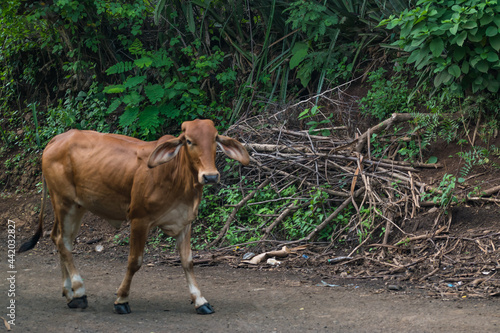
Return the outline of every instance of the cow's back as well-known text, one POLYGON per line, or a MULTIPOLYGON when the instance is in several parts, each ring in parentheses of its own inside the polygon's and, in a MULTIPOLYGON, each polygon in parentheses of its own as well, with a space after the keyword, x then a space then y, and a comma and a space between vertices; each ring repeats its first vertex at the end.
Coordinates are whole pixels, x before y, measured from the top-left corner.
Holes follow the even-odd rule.
POLYGON ((53 138, 49 143, 44 151, 42 159, 42 170, 52 195, 59 195, 62 199, 72 201, 105 218, 113 220, 124 220, 129 205, 132 186, 137 173, 147 169, 147 158, 156 145, 156 142, 145 142, 134 138, 113 134, 106 134, 90 131, 71 130, 53 138))

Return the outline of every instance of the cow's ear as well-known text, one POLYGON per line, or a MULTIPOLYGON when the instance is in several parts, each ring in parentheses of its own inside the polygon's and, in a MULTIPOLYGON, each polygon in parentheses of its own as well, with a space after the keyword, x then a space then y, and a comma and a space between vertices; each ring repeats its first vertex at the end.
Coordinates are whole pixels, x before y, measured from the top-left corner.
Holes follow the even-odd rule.
POLYGON ((184 142, 184 134, 181 134, 178 138, 174 138, 166 141, 158 145, 153 151, 150 155, 148 161, 148 167, 153 168, 159 165, 167 162, 174 158, 178 153, 184 142))
POLYGON ((234 139, 222 135, 218 135, 216 140, 218 144, 221 148, 224 153, 231 158, 236 160, 240 162, 244 165, 248 165, 250 160, 249 154, 248 153, 241 143, 234 139))

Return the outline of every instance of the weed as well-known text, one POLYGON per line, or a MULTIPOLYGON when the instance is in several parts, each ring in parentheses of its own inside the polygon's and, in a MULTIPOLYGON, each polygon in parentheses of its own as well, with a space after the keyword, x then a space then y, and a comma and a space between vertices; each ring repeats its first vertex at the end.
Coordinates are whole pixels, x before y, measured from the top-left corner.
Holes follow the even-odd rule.
POLYGON ((396 112, 401 113, 406 113, 413 112, 415 109, 414 100, 409 100, 410 90, 407 85, 407 80, 400 71, 400 69, 394 68, 398 71, 389 79, 386 78, 387 71, 382 67, 368 74, 368 82, 372 84, 372 85, 366 96, 362 98, 360 106, 361 110, 364 114, 368 114, 380 120, 384 120, 391 114, 396 112))
MULTIPOLYGON (((421 197, 422 201, 430 200, 439 205, 442 209, 447 209, 452 202, 458 202, 458 199, 455 195, 455 190, 457 181, 455 176, 449 174, 445 174, 442 180, 437 188, 428 193, 424 193, 421 197)), ((462 181, 460 178, 458 182, 462 181)))
POLYGON ((176 240, 172 237, 168 236, 160 229, 158 227, 152 237, 150 237, 148 241, 148 245, 152 246, 153 249, 156 249, 161 248, 162 251, 166 251, 168 249, 175 250, 175 248, 176 240))
POLYGON ((128 245, 130 240, 129 241, 129 236, 126 236, 122 234, 116 234, 113 239, 113 243, 117 245, 128 245))
POLYGON ((333 113, 326 115, 321 114, 319 106, 315 105, 310 109, 306 109, 299 114, 299 120, 304 120, 310 118, 312 119, 306 124, 309 126, 309 133, 317 135, 330 136, 331 134, 330 130, 326 129, 322 129, 321 127, 327 126, 332 124, 333 113), (317 116, 321 116, 325 118, 321 120, 317 120, 317 116))
POLYGON ((482 166, 487 164, 491 161, 489 157, 490 153, 490 149, 478 146, 473 146, 470 151, 462 152, 458 152, 457 155, 464 160, 464 165, 460 171, 460 175, 465 178, 471 171, 474 166, 482 166))

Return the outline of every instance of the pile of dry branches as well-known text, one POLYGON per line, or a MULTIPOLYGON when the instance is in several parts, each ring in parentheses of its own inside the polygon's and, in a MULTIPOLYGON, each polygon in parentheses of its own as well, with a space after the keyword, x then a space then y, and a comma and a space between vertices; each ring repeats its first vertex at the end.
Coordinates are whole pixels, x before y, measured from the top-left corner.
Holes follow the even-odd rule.
MULTIPOLYGON (((259 244, 263 252, 267 243, 279 246, 300 243, 309 248, 319 246, 315 241, 322 230, 329 226, 335 226, 328 243, 321 243, 322 250, 309 253, 310 261, 319 260, 323 265, 327 262, 325 257, 331 257, 334 244, 341 238, 350 248, 343 258, 349 258, 338 263, 330 262, 329 272, 338 273, 350 266, 349 270, 354 273, 353 265, 360 267, 352 277, 386 277, 425 283, 440 296, 470 294, 473 288, 478 296, 500 295, 500 285, 495 270, 500 268, 499 255, 500 240, 498 231, 490 230, 480 235, 463 236, 449 234, 452 217, 450 206, 444 206, 437 202, 422 202, 421 197, 424 192, 440 193, 440 189, 425 183, 419 176, 419 172, 425 168, 441 168, 441 164, 411 163, 395 159, 395 154, 387 153, 383 159, 372 157, 370 143, 371 136, 386 130, 399 123, 406 123, 415 116, 410 114, 394 114, 388 119, 364 131, 353 130, 352 114, 345 103, 338 106, 337 123, 346 125, 326 128, 332 135, 324 136, 308 132, 296 116, 303 110, 296 106, 273 114, 245 119, 231 127, 227 134, 238 139, 245 145, 251 156, 251 165, 240 170, 246 179, 261 185, 245 192, 242 200, 234 209, 225 226, 211 246, 221 245, 225 235, 237 212, 263 187, 269 185, 278 193, 293 184, 298 190, 296 195, 302 199, 298 203, 285 205, 264 225, 260 226, 262 237, 259 244), (329 194, 323 208, 329 211, 326 218, 318 222, 313 231, 302 238, 292 241, 283 241, 278 234, 279 226, 296 211, 307 206, 312 190, 319 189, 329 194), (424 206, 436 206, 432 215, 433 223, 417 233, 417 226, 411 225, 418 212, 422 213, 424 206), (353 208, 355 212, 347 224, 335 224, 335 219, 345 210, 353 208), (470 245, 474 247, 476 253, 469 258, 462 255, 470 245), (379 251, 365 251, 368 247, 379 251)), ((481 198, 464 196, 464 200, 497 200, 485 197, 498 193, 500 187, 496 186, 483 192, 481 198)), ((300 253, 292 252, 287 260, 304 261, 300 253)), ((387 146, 396 146, 401 137, 396 137, 387 146)))
MULTIPOLYGON (((242 170, 246 179, 262 185, 246 195, 239 205, 235 206, 234 214, 261 188, 270 183, 277 193, 294 183, 299 190, 296 196, 302 198, 301 204, 291 204, 283 208, 275 219, 263 228, 263 240, 271 238, 276 227, 293 213, 307 203, 312 189, 320 189, 328 194, 327 208, 334 208, 327 218, 319 222, 312 232, 295 242, 307 242, 316 240, 319 232, 332 223, 339 214, 350 205, 357 211, 348 225, 337 228, 331 236, 331 243, 344 234, 363 235, 363 241, 360 246, 369 240, 374 232, 383 230, 382 244, 387 244, 392 229, 401 229, 394 221, 400 221, 414 217, 420 205, 420 195, 428 186, 419 180, 418 171, 422 168, 439 168, 439 164, 412 163, 390 159, 371 158, 369 153, 365 154, 369 145, 370 133, 376 133, 393 125, 411 118, 410 114, 395 114, 386 121, 370 129, 353 139, 349 137, 347 125, 327 128, 332 134, 328 136, 310 134, 307 130, 293 130, 286 128, 290 124, 297 128, 297 121, 283 121, 284 118, 296 119, 291 111, 283 111, 267 117, 259 116, 244 120, 230 128, 228 135, 236 137, 245 145, 251 156, 251 166, 242 170)), ((212 245, 216 245, 222 239, 232 219, 231 216, 226 225, 212 245)))

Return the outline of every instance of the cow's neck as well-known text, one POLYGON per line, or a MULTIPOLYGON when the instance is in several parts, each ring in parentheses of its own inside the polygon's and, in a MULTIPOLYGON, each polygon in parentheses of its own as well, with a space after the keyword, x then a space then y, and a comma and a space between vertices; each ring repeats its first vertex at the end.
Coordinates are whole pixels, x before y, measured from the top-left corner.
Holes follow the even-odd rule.
POLYGON ((198 183, 198 178, 197 171, 192 167, 184 145, 180 150, 176 157, 172 160, 169 166, 173 167, 175 169, 168 171, 172 173, 172 188, 176 190, 177 193, 184 193, 185 196, 193 197, 193 199, 199 203, 203 189, 203 185, 198 183))

